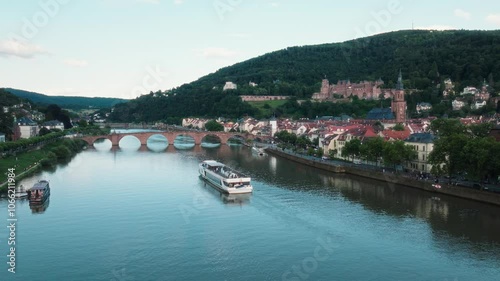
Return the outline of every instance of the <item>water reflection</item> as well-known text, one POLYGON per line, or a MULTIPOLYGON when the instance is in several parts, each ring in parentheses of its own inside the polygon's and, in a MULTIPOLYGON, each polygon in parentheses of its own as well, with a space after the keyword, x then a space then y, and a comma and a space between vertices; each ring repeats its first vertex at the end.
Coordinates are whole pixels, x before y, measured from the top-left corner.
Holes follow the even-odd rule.
POLYGON ((440 194, 436 194, 420 190, 359 177, 330 173, 272 156, 254 157, 252 152, 248 149, 235 149, 223 146, 216 151, 211 151, 206 154, 215 156, 222 161, 232 163, 235 168, 257 179, 282 188, 294 191, 306 192, 334 198, 341 198, 361 205, 366 209, 376 214, 387 215, 397 218, 417 218, 426 221, 433 230, 437 238, 445 233, 461 241, 465 239, 472 243, 492 243, 500 248, 500 207, 440 194))
POLYGON ((181 150, 188 150, 193 148, 194 146, 195 148, 195 141, 191 136, 185 135, 178 135, 174 141, 174 147, 181 150))
POLYGON ((217 148, 221 146, 221 144, 219 143, 208 143, 202 142, 201 145, 202 147, 207 148, 217 148))
POLYGON ((218 136, 214 135, 206 135, 202 140, 201 145, 202 147, 207 148, 216 148, 221 146, 221 140, 218 136))
POLYGON ((109 151, 112 147, 112 142, 108 139, 99 139, 94 142, 93 147, 98 151, 109 151))
POLYGON ((148 149, 154 152, 161 152, 166 150, 168 146, 168 140, 165 136, 157 134, 153 135, 147 140, 147 145, 148 149))
POLYGON ((49 198, 42 204, 30 204, 29 206, 31 210, 32 214, 43 214, 48 208, 50 204, 50 198, 49 198))
POLYGON ((388 214, 392 216, 401 218, 408 217, 414 217, 425 220, 438 233, 444 232, 458 239, 465 239, 475 243, 493 243, 500 244, 500 219, 498 207, 454 197, 439 194, 439 195, 414 189, 361 178, 354 178, 346 176, 338 176, 334 177, 322 175, 323 182, 327 181, 329 186, 337 189, 344 198, 361 204, 367 209, 379 214, 388 214))
MULTIPOLYGON (((489 244, 500 245, 500 208, 486 204, 439 194, 432 193, 406 187, 363 178, 329 173, 269 155, 261 156, 257 155, 245 146, 239 146, 223 145, 217 148, 203 148, 199 146, 194 146, 194 140, 189 137, 185 137, 180 140, 191 149, 187 154, 200 160, 211 159, 218 160, 250 176, 255 179, 286 190, 304 192, 337 198, 361 205, 365 209, 379 215, 388 215, 397 219, 416 218, 423 220, 431 227, 436 238, 446 236, 462 241, 465 240, 475 244, 489 244)), ((248 203, 247 198, 234 198, 221 193, 208 186, 210 193, 225 202, 248 203)), ((164 153, 183 153, 172 146, 168 146, 164 153)), ((142 146, 139 151, 148 151, 142 146)), ((122 149, 114 148, 117 152, 122 149)))
MULTIPOLYGON (((170 144, 163 153, 153 153, 143 145, 139 150, 125 153, 117 147, 105 152, 97 152, 93 149, 80 153, 72 164, 59 166, 55 176, 47 173, 36 177, 52 179, 55 183, 50 210, 41 215, 49 205, 29 210, 27 200, 18 202, 19 216, 23 223, 22 236, 43 236, 51 252, 59 253, 42 260, 43 250, 36 239, 22 240, 25 263, 33 266, 20 272, 19 280, 37 280, 41 273, 49 280, 94 280, 114 278, 110 273, 117 268, 126 268, 131 279, 138 279, 148 272, 147 280, 160 280, 168 274, 172 280, 280 280, 284 271, 296 265, 303 269, 301 262, 311 257, 318 245, 316 239, 327 232, 338 246, 329 259, 318 264, 317 270, 304 279, 318 280, 449 280, 496 280, 500 266, 500 208, 451 197, 366 179, 329 173, 268 155, 256 158, 248 147, 223 145, 219 148, 205 149, 198 145, 189 150, 179 150, 170 144), (252 177, 255 193, 235 196, 222 193, 198 178, 197 164, 204 159, 216 159, 252 177), (188 206, 189 221, 184 215, 182 206, 188 206)), ((19 181, 28 187, 34 178, 19 181)), ((6 199, 1 199, 0 205, 7 209, 6 199)), ((5 227, 1 236, 8 236, 5 227)))

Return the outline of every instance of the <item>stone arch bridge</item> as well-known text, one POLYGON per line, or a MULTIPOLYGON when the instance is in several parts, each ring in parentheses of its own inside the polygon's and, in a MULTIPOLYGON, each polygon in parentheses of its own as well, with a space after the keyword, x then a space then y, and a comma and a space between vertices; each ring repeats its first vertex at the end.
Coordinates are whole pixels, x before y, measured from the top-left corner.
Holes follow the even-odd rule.
POLYGON ((126 133, 113 133, 108 135, 94 136, 84 136, 79 138, 85 141, 90 145, 93 145, 96 140, 101 139, 106 139, 110 140, 113 146, 118 146, 121 139, 127 136, 134 136, 140 141, 141 145, 146 145, 149 138, 154 135, 161 135, 165 137, 168 141, 168 145, 173 145, 175 139, 179 136, 188 136, 194 139, 196 145, 201 145, 202 140, 207 136, 215 136, 219 138, 221 144, 227 144, 229 139, 234 138, 252 139, 255 137, 253 135, 245 133, 237 133, 215 132, 186 131, 178 131, 176 132, 148 132, 126 133))

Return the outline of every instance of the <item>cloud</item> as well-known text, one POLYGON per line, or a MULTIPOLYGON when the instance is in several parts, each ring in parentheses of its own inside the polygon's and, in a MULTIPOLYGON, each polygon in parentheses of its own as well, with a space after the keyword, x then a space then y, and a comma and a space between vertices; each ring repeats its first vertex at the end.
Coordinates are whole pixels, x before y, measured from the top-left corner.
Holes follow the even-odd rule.
POLYGON ((200 51, 200 55, 206 58, 231 58, 237 55, 237 52, 235 51, 224 48, 210 47, 211 48, 206 48, 200 51))
POLYGON ((67 66, 80 67, 84 67, 88 65, 88 62, 84 60, 80 60, 71 58, 69 59, 64 60, 64 64, 69 65, 67 66))
POLYGON ((470 20, 471 19, 471 15, 470 13, 465 11, 461 9, 455 9, 454 11, 454 15, 457 17, 467 20, 470 20))
POLYGON ((486 21, 500 26, 500 14, 490 14, 486 17, 486 21))
POLYGON ((274 0, 267 0, 267 4, 270 6, 275 8, 280 6, 279 0, 278 1, 274 0))
POLYGON ((430 26, 416 27, 416 29, 425 30, 455 30, 456 28, 451 26, 445 25, 432 25, 430 26))
POLYGON ((29 42, 13 39, 8 40, 0 41, 0 56, 5 56, 7 57, 12 56, 16 56, 21 58, 25 58, 27 59, 32 58, 37 55, 48 54, 43 48, 37 45, 31 44, 29 42))
POLYGON ((160 0, 136 0, 139 2, 154 4, 160 4, 160 0))

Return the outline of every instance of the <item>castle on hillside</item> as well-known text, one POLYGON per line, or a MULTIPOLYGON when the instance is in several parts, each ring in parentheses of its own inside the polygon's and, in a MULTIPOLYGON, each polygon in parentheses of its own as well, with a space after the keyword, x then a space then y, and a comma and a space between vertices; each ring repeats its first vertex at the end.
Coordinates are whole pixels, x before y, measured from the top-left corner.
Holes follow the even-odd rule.
POLYGON ((359 83, 351 83, 350 80, 340 80, 335 84, 330 84, 328 79, 322 79, 322 84, 321 89, 319 93, 314 93, 312 99, 320 101, 334 100, 334 94, 340 95, 344 98, 348 98, 352 96, 356 96, 361 99, 373 99, 377 100, 382 92, 381 88, 379 87, 385 83, 380 79, 376 81, 362 81, 359 83))

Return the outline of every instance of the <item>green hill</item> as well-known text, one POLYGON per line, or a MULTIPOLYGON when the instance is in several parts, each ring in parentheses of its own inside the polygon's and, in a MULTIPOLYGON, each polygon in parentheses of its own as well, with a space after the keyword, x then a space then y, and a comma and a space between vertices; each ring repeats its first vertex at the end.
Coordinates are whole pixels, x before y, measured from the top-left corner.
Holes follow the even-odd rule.
MULTIPOLYGON (((11 93, 4 90, 5 89, 0 88, 0 106, 12 106, 18 104, 22 102, 22 99, 16 96, 11 93)), ((3 110, 1 110, 2 112, 3 114, 3 110)))
POLYGON ((4 112, 3 107, 9 107, 21 103, 22 101, 20 98, 8 92, 7 92, 0 88, 0 133, 5 134, 6 134, 8 138, 13 133, 12 130, 12 125, 14 120, 12 114, 6 113, 4 112))
MULTIPOLYGON (((400 68, 403 72, 407 88, 423 89, 432 84, 435 77, 433 72, 436 65, 440 74, 464 85, 478 85, 491 74, 498 78, 500 74, 500 31, 436 31, 410 30, 392 32, 340 43, 298 47, 292 47, 255 58, 221 69, 215 73, 206 76, 190 84, 197 87, 202 86, 224 85, 225 81, 231 81, 240 85, 246 84, 250 81, 263 85, 269 85, 278 80, 283 84, 310 86, 318 84, 325 75, 332 82, 348 79, 352 81, 382 79, 387 82, 395 82, 400 68)), ((268 89, 270 94, 290 94, 290 89, 282 86, 277 89, 268 89)), ((302 93, 306 96, 312 93, 302 93)))
POLYGON ((4 90, 13 94, 21 98, 26 99, 38 104, 45 105, 56 104, 63 108, 70 109, 76 109, 99 108, 109 108, 119 103, 125 102, 129 100, 114 98, 103 98, 99 97, 93 98, 86 97, 68 96, 50 96, 38 93, 30 92, 22 90, 8 88, 4 88, 4 90))
POLYGON ((500 31, 467 31, 463 30, 445 31, 404 30, 338 43, 296 47, 292 47, 270 53, 221 69, 216 72, 167 92, 144 95, 128 103, 117 106, 112 118, 122 121, 149 121, 165 119, 169 117, 200 116, 216 116, 237 117, 247 114, 257 114, 257 110, 238 100, 237 95, 288 95, 300 98, 310 98, 313 93, 319 90, 321 79, 326 76, 333 84, 338 80, 349 79, 354 82, 362 80, 375 80, 380 78, 385 81, 385 87, 393 87, 400 69, 403 73, 405 87, 427 91, 424 100, 439 102, 439 96, 432 97, 430 92, 439 94, 435 86, 446 78, 452 78, 457 90, 467 86, 480 86, 485 78, 493 88, 500 89, 500 83, 494 81, 500 74, 500 31), (227 80, 238 84, 238 90, 222 92, 221 88, 227 80), (259 87, 252 87, 247 84, 251 81, 257 83, 259 87))

